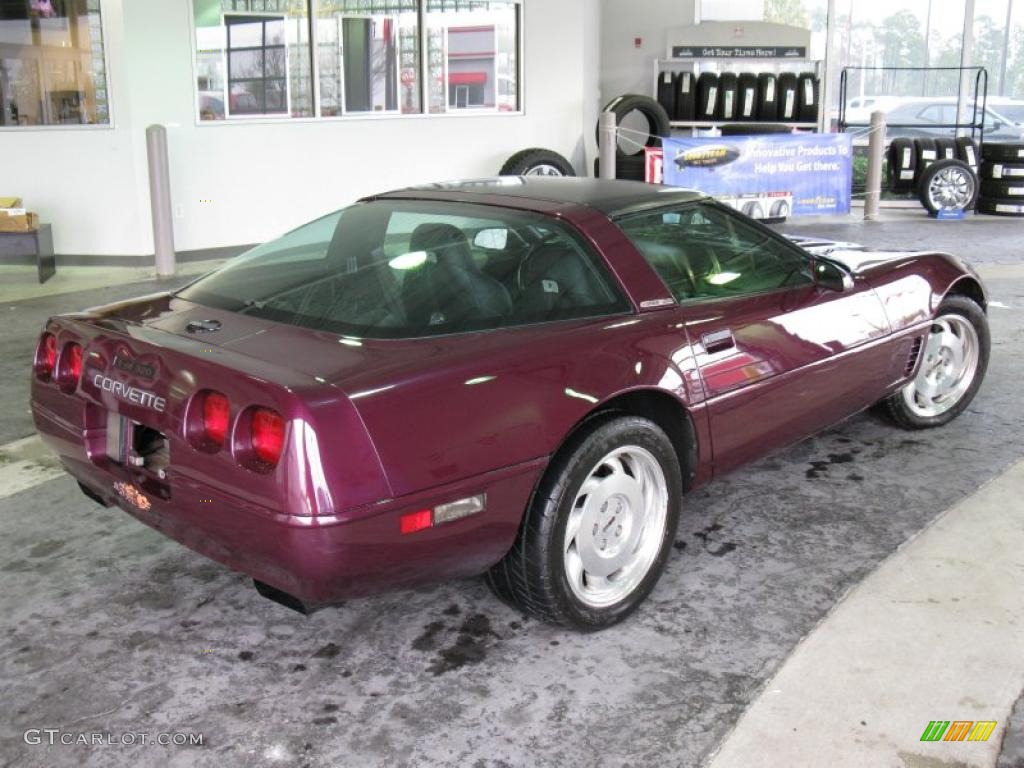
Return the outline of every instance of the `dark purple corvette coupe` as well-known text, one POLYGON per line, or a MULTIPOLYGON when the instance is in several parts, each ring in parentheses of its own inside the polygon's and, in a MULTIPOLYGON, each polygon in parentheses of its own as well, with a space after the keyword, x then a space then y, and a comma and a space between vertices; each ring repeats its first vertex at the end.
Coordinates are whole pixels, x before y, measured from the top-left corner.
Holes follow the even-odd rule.
POLYGON ((185 545, 254 577, 260 593, 301 610, 376 591, 483 573, 498 595, 541 618, 593 629, 619 621, 645 599, 664 568, 687 490, 880 402, 907 429, 942 425, 963 412, 982 382, 989 355, 985 292, 975 272, 954 257, 937 253, 873 252, 845 244, 790 240, 696 193, 635 183, 531 177, 431 186, 379 195, 313 222, 249 252, 180 290, 50 319, 35 354, 32 408, 38 430, 91 499, 115 505, 185 545))

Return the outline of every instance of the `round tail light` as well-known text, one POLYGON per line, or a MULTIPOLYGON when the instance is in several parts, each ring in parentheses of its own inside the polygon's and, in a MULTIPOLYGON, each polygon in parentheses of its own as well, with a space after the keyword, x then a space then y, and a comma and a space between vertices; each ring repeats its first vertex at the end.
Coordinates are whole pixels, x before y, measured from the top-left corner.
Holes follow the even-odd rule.
POLYGON ((283 449, 284 443, 285 422, 281 415, 275 411, 267 408, 258 407, 252 410, 250 421, 251 437, 251 448, 253 457, 267 469, 273 468, 279 460, 283 449))
POLYGON ((36 374, 41 380, 47 380, 52 377, 56 363, 57 355, 57 344, 55 335, 45 331, 41 336, 37 347, 33 366, 36 374))
POLYGON ((77 387, 82 374, 83 360, 83 351, 81 346, 73 341, 65 345, 61 354, 56 377, 61 388, 72 392, 77 387))
POLYGON ((219 450, 223 444, 228 434, 230 416, 230 404, 228 398, 222 393, 210 390, 205 393, 202 400, 202 423, 204 440, 211 449, 219 450))

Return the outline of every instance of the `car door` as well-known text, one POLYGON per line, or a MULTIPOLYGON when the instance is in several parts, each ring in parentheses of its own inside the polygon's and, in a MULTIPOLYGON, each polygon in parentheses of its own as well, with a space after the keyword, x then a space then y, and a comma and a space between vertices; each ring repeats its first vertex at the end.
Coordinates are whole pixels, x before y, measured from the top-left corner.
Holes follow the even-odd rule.
POLYGON ((766 228, 716 203, 701 202, 629 217, 618 222, 670 288, 678 303, 678 322, 694 351, 707 401, 716 473, 727 471, 840 420, 877 400, 892 382, 893 352, 884 341, 891 332, 880 300, 864 281, 838 280, 831 288, 812 274, 812 268, 831 270, 838 279, 843 275, 834 264, 813 264, 810 254, 766 228))

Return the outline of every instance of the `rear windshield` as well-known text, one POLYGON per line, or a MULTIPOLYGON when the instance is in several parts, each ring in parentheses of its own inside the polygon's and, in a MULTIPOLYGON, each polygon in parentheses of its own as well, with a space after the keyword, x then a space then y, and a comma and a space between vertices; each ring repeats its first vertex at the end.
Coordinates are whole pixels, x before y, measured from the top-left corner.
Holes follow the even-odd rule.
POLYGON ((630 306, 601 262, 571 229, 547 217, 495 207, 424 201, 374 201, 355 205, 324 217, 250 251, 180 291, 177 295, 193 302, 304 327, 365 338, 409 338, 497 328, 626 312, 630 306))

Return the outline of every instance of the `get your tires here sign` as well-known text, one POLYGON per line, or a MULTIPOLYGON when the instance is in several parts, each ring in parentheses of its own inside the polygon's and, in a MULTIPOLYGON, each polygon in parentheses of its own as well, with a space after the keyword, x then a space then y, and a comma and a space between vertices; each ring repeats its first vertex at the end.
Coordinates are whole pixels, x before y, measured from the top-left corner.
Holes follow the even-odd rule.
MULTIPOLYGON (((753 136, 663 139, 662 183, 695 189, 717 198, 747 202, 745 212, 758 218, 776 218, 784 209, 786 214, 803 215, 849 213, 852 179, 852 143, 849 134, 769 134, 753 136)), ((656 158, 650 158, 649 168, 656 163, 656 158)))

